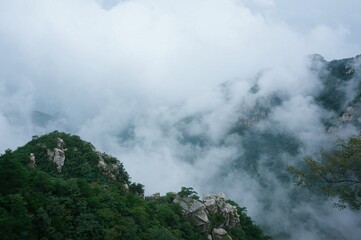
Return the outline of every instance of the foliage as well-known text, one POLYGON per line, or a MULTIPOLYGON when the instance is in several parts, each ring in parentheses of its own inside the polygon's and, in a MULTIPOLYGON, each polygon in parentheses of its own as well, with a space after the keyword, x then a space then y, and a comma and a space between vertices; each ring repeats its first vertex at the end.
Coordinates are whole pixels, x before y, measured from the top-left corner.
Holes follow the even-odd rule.
POLYGON ((178 196, 182 197, 180 198, 184 198, 186 197, 191 198, 195 200, 199 200, 199 197, 197 192, 191 187, 182 187, 180 192, 178 192, 178 196))
MULTIPOLYGON (((0 187, 0 229, 1 239, 109 239, 125 239, 129 240, 154 239, 182 239, 186 240, 207 239, 204 235, 199 232, 193 222, 184 215, 181 208, 178 204, 173 203, 174 194, 170 193, 163 197, 145 200, 143 196, 144 192, 143 185, 130 182, 129 177, 122 165, 116 159, 104 154, 100 154, 106 163, 117 164, 119 171, 115 173, 116 181, 112 180, 98 165, 99 154, 90 143, 82 141, 79 137, 57 132, 39 137, 34 137, 32 141, 14 151, 7 150, 0 158, 0 179, 2 183, 0 187), (49 159, 46 149, 55 146, 57 137, 64 139, 67 147, 65 165, 62 172, 58 173, 55 166, 49 159), (37 166, 33 168, 28 165, 29 153, 35 153, 37 166), (129 186, 129 191, 124 188, 126 182, 129 186)), ((191 196, 196 195, 192 188, 185 188, 183 192, 191 196)), ((245 239, 236 237, 233 239, 245 239)))
POLYGON ((315 188, 319 190, 327 196, 332 197, 338 197, 338 201, 334 206, 341 208, 345 208, 347 205, 352 208, 357 210, 361 209, 361 135, 360 135, 349 138, 346 142, 345 140, 340 140, 334 150, 329 152, 321 151, 318 158, 307 156, 304 159, 305 166, 301 169, 294 167, 289 167, 289 171, 296 177, 296 184, 310 188, 315 188))
POLYGON ((345 106, 343 105, 347 97, 347 83, 356 76, 354 66, 356 60, 358 59, 352 58, 347 58, 349 59, 334 60, 330 62, 324 62, 323 68, 319 69, 318 74, 322 82, 324 87, 323 89, 316 98, 316 100, 320 105, 329 110, 332 110, 340 114, 345 106))
POLYGON ((232 204, 230 205, 236 206, 238 212, 240 216, 240 224, 239 224, 235 227, 231 229, 227 229, 229 234, 232 238, 232 239, 247 240, 271 240, 271 236, 266 236, 260 227, 254 223, 250 217, 247 214, 246 208, 241 208, 238 204, 231 200, 227 200, 227 203, 232 204))

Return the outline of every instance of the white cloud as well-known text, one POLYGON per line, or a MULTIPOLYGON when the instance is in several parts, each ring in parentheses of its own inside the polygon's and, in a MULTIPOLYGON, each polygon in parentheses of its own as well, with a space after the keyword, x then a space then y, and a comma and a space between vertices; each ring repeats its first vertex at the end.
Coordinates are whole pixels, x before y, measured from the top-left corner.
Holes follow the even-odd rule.
MULTIPOLYGON (((282 155, 282 165, 289 158, 293 162, 327 142, 320 120, 326 113, 312 102, 312 97, 323 87, 308 71, 307 55, 318 52, 328 59, 359 54, 361 48, 354 30, 359 20, 356 4, 332 3, 333 9, 328 14, 305 10, 320 7, 319 3, 308 1, 293 5, 284 1, 247 1, 225 0, 183 1, 148 0, 118 1, 114 0, 30 1, 0 1, 0 121, 0 151, 23 144, 34 135, 57 129, 74 133, 92 142, 101 150, 113 154, 121 160, 135 181, 145 184, 149 193, 156 192, 176 191, 182 186, 194 186, 197 191, 204 193, 224 190, 239 202, 247 206, 251 215, 264 224, 268 224, 262 217, 265 198, 274 208, 269 214, 270 222, 288 211, 293 201, 281 197, 292 191, 290 186, 283 186, 271 172, 267 173, 268 158, 260 157, 264 178, 273 186, 279 187, 273 201, 263 195, 264 187, 254 176, 228 169, 248 150, 242 144, 249 138, 228 134, 239 119, 248 118, 250 112, 255 111, 257 104, 271 105, 272 95, 280 96, 284 102, 270 113, 270 117, 257 123, 254 130, 263 133, 272 126, 275 133, 289 132, 302 144, 299 156, 282 155), (59 118, 43 128, 34 125, 31 116, 34 110, 46 112, 59 118), (337 13, 338 25, 331 20, 338 7, 343 14, 347 9, 353 18, 343 18, 337 13), (248 91, 257 83, 260 89, 256 94, 248 91), (282 203, 284 208, 277 207, 277 203, 282 203)), ((274 232, 291 227, 287 223, 274 232)), ((312 231, 310 237, 317 237, 319 233, 312 231)), ((311 226, 307 225, 300 228, 303 232, 311 226)), ((355 219, 351 214, 344 219, 355 219)), ((314 205, 309 207, 317 213, 314 205)), ((344 218, 335 216, 339 222, 344 218)), ((348 135, 355 131, 350 128, 348 135)))

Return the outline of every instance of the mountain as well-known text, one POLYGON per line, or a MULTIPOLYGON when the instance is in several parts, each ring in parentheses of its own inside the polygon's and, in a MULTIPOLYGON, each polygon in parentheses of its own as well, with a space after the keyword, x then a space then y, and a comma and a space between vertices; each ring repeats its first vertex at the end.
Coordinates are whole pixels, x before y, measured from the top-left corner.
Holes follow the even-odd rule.
POLYGON ((355 57, 327 62, 320 55, 314 55, 312 63, 313 68, 312 69, 318 76, 321 80, 323 85, 326 87, 316 96, 316 100, 322 107, 335 113, 336 117, 328 121, 331 126, 330 132, 336 127, 350 123, 361 129, 361 54, 355 57))
MULTIPOLYGON (((338 214, 319 207, 319 202, 328 202, 316 192, 300 190, 289 185, 292 181, 285 169, 288 165, 295 164, 302 168, 300 161, 306 155, 316 155, 320 151, 332 147, 337 138, 359 133, 361 129, 361 55, 345 59, 326 61, 321 55, 311 55, 309 67, 310 73, 309 78, 314 79, 316 88, 305 93, 301 96, 284 96, 282 92, 274 92, 266 96, 256 97, 255 103, 248 109, 240 114, 236 123, 231 126, 228 136, 236 136, 239 140, 238 147, 243 150, 232 162, 231 168, 249 176, 259 184, 257 198, 259 203, 258 207, 265 211, 275 212, 274 216, 269 217, 275 221, 261 220, 261 225, 276 239, 304 239, 301 235, 307 235, 321 239, 358 239, 357 234, 353 234, 355 229, 359 228, 360 224, 356 220, 352 230, 347 232, 340 229, 331 222, 320 220, 320 216, 344 223, 345 214, 352 219, 361 216, 357 213, 338 214), (276 231, 275 225, 289 226, 288 229, 280 227, 276 231), (308 206, 308 209, 299 206, 308 206), (281 215, 284 219, 279 221, 281 215)), ((262 90, 256 83, 250 90, 249 96, 256 95, 262 90)), ((257 211, 262 218, 262 211, 257 211)), ((332 208, 330 203, 328 208, 332 208)))
POLYGON ((275 239, 312 239, 359 239, 361 226, 359 221, 360 213, 346 209, 341 213, 332 207, 332 202, 316 192, 295 187, 287 167, 292 164, 302 168, 303 158, 307 155, 315 155, 322 150, 327 150, 333 147, 338 138, 346 138, 360 131, 361 115, 361 57, 327 61, 321 55, 311 55, 304 66, 289 70, 265 69, 251 79, 235 79, 222 83, 208 96, 191 99, 188 103, 143 116, 131 122, 129 126, 119 131, 119 145, 127 146, 120 155, 127 156, 128 152, 145 148, 145 152, 158 153, 157 158, 161 158, 164 147, 176 161, 188 166, 186 176, 198 184, 196 189, 209 189, 216 192, 221 190, 237 202, 247 206, 251 215, 262 227, 264 231, 275 239), (151 128, 151 134, 142 134, 151 128), (144 147, 152 146, 151 152, 144 147))
POLYGON ((157 194, 144 198, 144 192, 143 185, 131 182, 130 178, 123 166, 116 158, 97 151, 92 144, 82 140, 77 136, 56 131, 39 137, 35 136, 28 143, 14 151, 8 150, 0 156, 0 227, 1 239, 135 239, 245 239, 269 239, 256 224, 247 216, 245 208, 240 208, 235 202, 226 199, 224 195, 210 195, 201 200, 196 192, 191 188, 184 188, 178 193, 169 193, 164 196, 157 194))
MULTIPOLYGON (((65 106, 56 107, 50 115, 43 109, 34 112, 27 118, 9 114, 5 116, 21 125, 25 118, 31 120, 38 132, 45 132, 49 129, 60 129, 85 135, 104 150, 117 153, 117 157, 128 169, 134 179, 140 179, 147 187, 147 193, 160 192, 166 196, 149 198, 145 201, 141 196, 144 190, 142 186, 131 182, 123 167, 115 165, 118 161, 96 151, 90 144, 85 151, 81 150, 84 143, 78 142, 76 148, 70 146, 74 136, 67 139, 68 134, 56 133, 45 141, 44 137, 34 138, 26 151, 12 152, 26 173, 41 171, 53 181, 67 181, 71 179, 82 179, 92 186, 97 186, 101 194, 107 194, 115 188, 123 192, 121 196, 135 195, 142 208, 118 213, 128 217, 137 227, 134 234, 150 239, 150 225, 144 226, 141 219, 150 222, 164 233, 164 228, 177 238, 192 239, 191 235, 185 236, 185 229, 178 231, 178 225, 166 225, 155 217, 148 205, 149 201, 154 202, 173 206, 175 200, 181 208, 176 218, 183 222, 190 216, 199 226, 193 232, 201 234, 193 237, 208 237, 202 230, 212 235, 214 226, 205 220, 211 221, 212 206, 207 206, 209 196, 212 202, 231 203, 216 195, 207 196, 203 200, 186 197, 182 200, 167 192, 189 184, 202 194, 223 192, 241 206, 247 206, 247 212, 261 227, 266 234, 280 240, 327 239, 357 240, 361 234, 360 212, 347 209, 341 211, 333 208, 333 199, 328 199, 314 191, 295 187, 287 167, 291 165, 301 169, 305 155, 317 156, 318 151, 332 149, 338 138, 346 138, 361 131, 361 56, 327 62, 321 55, 312 55, 300 66, 289 66, 285 69, 265 69, 251 78, 237 78, 225 82, 203 95, 192 98, 183 103, 135 113, 127 119, 112 112, 94 113, 95 119, 86 119, 80 125, 64 112, 65 106), (57 143, 57 136, 65 141, 65 163, 60 172, 49 159, 57 143), (35 154, 37 168, 27 168, 31 151, 35 154), (106 124, 104 130, 101 123, 113 118, 112 124, 106 124), (145 214, 140 217, 133 212, 144 210, 145 214), (125 190, 128 184, 129 192, 125 190)), ((125 231, 116 229, 108 230, 116 235, 125 231)), ((35 216, 34 211, 27 210, 31 216, 35 216)), ((63 162, 59 153, 58 163, 63 162)), ((136 206, 127 204, 127 209, 136 206)), ((246 236, 251 235, 243 228, 246 236)), ((229 230, 230 236, 237 239, 229 230)), ((225 209, 233 211, 228 205, 225 209)), ((98 216, 92 209, 91 214, 98 216)), ((192 195, 192 191, 184 189, 192 195)))

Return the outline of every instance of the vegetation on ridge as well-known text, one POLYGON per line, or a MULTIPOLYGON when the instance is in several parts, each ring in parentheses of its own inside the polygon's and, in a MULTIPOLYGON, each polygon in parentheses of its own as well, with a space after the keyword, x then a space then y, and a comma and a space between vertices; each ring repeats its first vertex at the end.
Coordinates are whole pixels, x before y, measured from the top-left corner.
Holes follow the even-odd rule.
MULTIPOLYGON (((0 157, 0 228, 1 239, 129 239, 171 240, 182 239, 207 239, 207 237, 199 232, 191 219, 183 215, 181 207, 177 204, 173 203, 174 195, 170 193, 165 196, 157 198, 144 199, 143 195, 144 191, 141 184, 131 183, 129 176, 119 161, 111 156, 97 152, 91 144, 83 141, 77 136, 56 132, 39 137, 34 137, 32 141, 14 151, 8 150, 0 157), (66 161, 61 173, 57 171, 55 164, 49 158, 48 150, 56 146, 56 141, 58 137, 63 139, 66 145, 66 161), (103 170, 99 165, 99 159, 103 159, 107 166, 112 166, 111 172, 103 170), (36 157, 36 168, 29 165, 29 153, 33 153, 36 157)), ((233 239, 255 240, 260 239, 268 239, 261 230, 246 214, 245 208, 238 207, 240 215, 240 225, 228 232, 233 239)))
POLYGON ((289 167, 290 172, 294 174, 296 184, 302 186, 310 188, 315 188, 324 194, 329 197, 338 197, 338 202, 334 205, 342 209, 348 206, 354 209, 361 210, 361 135, 350 137, 347 141, 343 140, 339 140, 338 144, 334 150, 329 152, 322 151, 317 158, 308 156, 303 159, 305 164, 303 168, 289 167))

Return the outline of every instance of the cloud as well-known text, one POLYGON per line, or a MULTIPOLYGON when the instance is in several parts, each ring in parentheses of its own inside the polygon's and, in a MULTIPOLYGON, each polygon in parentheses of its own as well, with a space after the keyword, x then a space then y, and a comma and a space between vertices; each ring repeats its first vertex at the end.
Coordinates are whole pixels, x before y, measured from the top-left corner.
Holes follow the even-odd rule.
MULTIPOLYGON (((56 129, 80 135, 100 149, 116 156, 125 166, 134 180, 145 184, 147 193, 177 191, 182 186, 192 186, 202 194, 223 191, 247 208, 252 217, 271 233, 282 238, 283 231, 288 231, 293 240, 308 230, 309 238, 328 239, 318 228, 344 236, 343 224, 336 226, 318 216, 330 216, 338 222, 355 220, 357 215, 351 212, 338 215, 327 204, 319 210, 313 200, 301 199, 298 206, 287 196, 295 191, 292 185, 280 181, 285 173, 273 171, 291 163, 296 163, 306 154, 311 154, 335 140, 323 130, 322 118, 333 114, 316 105, 313 98, 324 86, 309 70, 308 54, 319 53, 329 59, 357 55, 361 48, 353 27, 359 23, 354 4, 341 4, 340 13, 349 10, 353 18, 342 18, 337 14, 340 24, 335 24, 330 20, 338 5, 318 21, 318 14, 306 10, 319 4, 308 1, 294 5, 281 1, 244 1, 228 0, 184 1, 148 0, 118 1, 57 0, 28 2, 14 0, 0 2, 0 134, 0 150, 17 147, 37 135, 56 129), (296 5, 304 15, 293 17, 296 5), (34 111, 40 112, 36 119, 43 118, 40 125, 34 119, 34 111), (246 131, 244 135, 235 134, 235 130, 246 131), (252 126, 252 131, 244 130, 246 126, 252 126), (279 221, 276 229, 271 223, 279 221), (302 218, 304 211, 309 220, 302 218), (252 153, 250 146, 258 150, 252 153), (282 222, 276 219, 288 219, 282 222)), ((355 133, 355 127, 345 129, 345 136, 355 133)), ((358 236, 359 231, 352 227, 354 235, 358 236)), ((347 91, 352 92, 352 83, 347 91)))

